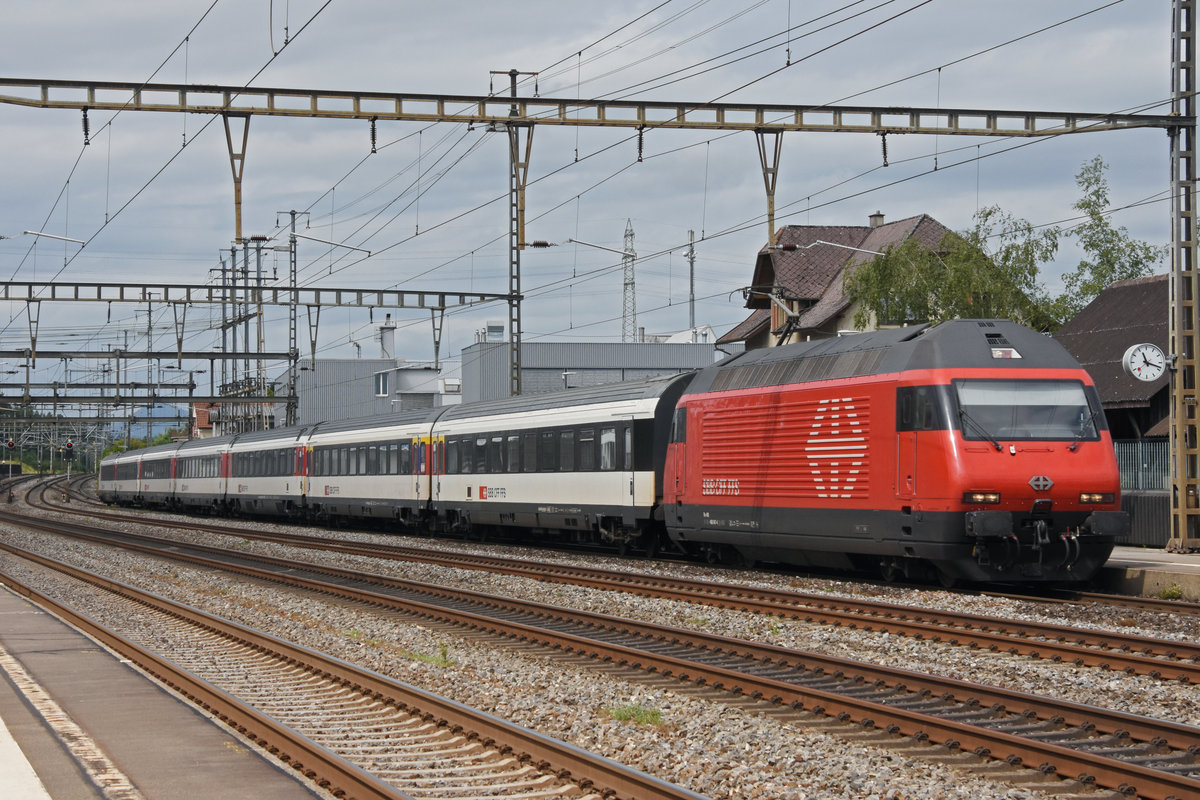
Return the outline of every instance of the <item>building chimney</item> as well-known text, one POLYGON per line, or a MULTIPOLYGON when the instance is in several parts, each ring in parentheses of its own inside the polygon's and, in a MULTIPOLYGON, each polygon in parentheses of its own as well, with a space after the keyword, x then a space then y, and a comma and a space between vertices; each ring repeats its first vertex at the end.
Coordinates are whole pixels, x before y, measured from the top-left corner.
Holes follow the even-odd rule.
POLYGON ((872 229, 878 228, 884 224, 884 213, 877 211, 873 214, 869 215, 869 227, 872 229))
POLYGON ((396 326, 392 321, 390 313, 386 315, 385 321, 380 327, 381 357, 385 359, 394 359, 394 342, 396 326))

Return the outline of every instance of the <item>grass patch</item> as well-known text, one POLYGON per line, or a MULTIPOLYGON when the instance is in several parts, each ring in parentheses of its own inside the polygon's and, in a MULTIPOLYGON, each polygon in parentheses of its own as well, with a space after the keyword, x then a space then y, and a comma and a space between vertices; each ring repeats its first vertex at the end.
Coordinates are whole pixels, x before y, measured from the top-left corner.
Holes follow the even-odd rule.
POLYGON ((448 646, 445 644, 440 644, 439 651, 436 655, 401 650, 400 652, 403 657, 416 661, 427 663, 437 666, 447 667, 455 665, 457 662, 450 657, 448 646))
POLYGON ((608 707, 605 712, 614 719, 625 722, 633 722, 640 725, 651 725, 661 727, 663 723, 661 712, 656 709, 649 708, 640 704, 628 704, 624 705, 608 707))
POLYGON ((1169 600, 1180 600, 1183 596, 1183 592, 1181 587, 1177 583, 1172 583, 1159 591, 1158 596, 1160 599, 1169 600))

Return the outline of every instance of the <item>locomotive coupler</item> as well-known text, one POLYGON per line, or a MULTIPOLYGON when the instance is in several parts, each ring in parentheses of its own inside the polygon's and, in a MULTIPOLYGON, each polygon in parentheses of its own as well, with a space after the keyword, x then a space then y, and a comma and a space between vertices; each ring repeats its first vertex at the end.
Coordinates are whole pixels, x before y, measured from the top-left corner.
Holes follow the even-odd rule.
POLYGON ((1059 536, 1064 548, 1064 557, 1058 566, 1059 569, 1070 570, 1078 559, 1081 554, 1081 547, 1076 531, 1072 529, 1068 529, 1059 536))
POLYGON ((1050 534, 1046 520, 1036 520, 1034 523, 1034 534, 1033 550, 1039 550, 1050 544, 1050 534))

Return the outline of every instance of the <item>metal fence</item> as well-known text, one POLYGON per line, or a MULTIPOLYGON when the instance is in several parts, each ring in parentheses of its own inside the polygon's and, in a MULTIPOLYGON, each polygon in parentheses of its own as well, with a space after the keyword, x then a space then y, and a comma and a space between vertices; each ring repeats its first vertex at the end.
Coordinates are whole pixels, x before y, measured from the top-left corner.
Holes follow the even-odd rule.
POLYGON ((1165 439, 1117 441, 1115 447, 1122 483, 1122 490, 1145 491, 1168 491, 1170 487, 1170 461, 1169 442, 1165 439))

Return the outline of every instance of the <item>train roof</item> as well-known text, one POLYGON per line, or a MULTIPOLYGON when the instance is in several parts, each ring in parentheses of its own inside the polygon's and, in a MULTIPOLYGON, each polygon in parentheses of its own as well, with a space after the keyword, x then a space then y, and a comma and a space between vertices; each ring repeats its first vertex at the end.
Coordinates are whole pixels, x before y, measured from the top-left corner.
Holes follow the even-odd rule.
POLYGON ((701 371, 684 394, 721 391, 902 372, 907 370, 960 368, 1029 369, 1079 369, 1079 364, 1056 340, 1008 320, 980 320, 968 319, 882 330, 748 351, 701 371))
POLYGON ((658 398, 669 393, 673 387, 685 386, 696 373, 689 372, 638 381, 632 381, 602 384, 580 388, 465 404, 449 407, 440 419, 448 421, 458 419, 593 405, 604 403, 625 402, 658 398))
POLYGON ((322 434, 392 427, 417 423, 431 423, 443 412, 444 407, 405 411, 370 417, 353 419, 321 422, 312 425, 308 431, 309 434, 322 434))

